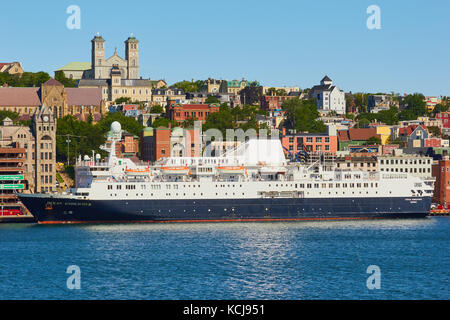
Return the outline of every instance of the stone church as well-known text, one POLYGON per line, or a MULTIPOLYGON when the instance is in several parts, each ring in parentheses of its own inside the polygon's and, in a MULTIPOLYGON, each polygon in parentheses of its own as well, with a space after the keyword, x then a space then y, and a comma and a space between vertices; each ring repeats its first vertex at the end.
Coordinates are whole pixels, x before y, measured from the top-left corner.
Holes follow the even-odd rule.
POLYGON ((109 79, 111 75, 111 70, 115 67, 120 70, 122 79, 139 79, 139 41, 134 36, 130 36, 125 42, 125 59, 119 56, 116 49, 112 56, 106 59, 105 54, 105 41, 102 36, 96 35, 91 41, 92 45, 91 54, 91 69, 88 73, 87 71, 85 79, 109 79))
POLYGON ((139 42, 134 36, 130 36, 125 42, 125 59, 119 56, 116 49, 112 57, 106 58, 105 53, 105 40, 98 33, 91 41, 92 46, 91 53, 91 69, 84 72, 83 77, 78 83, 78 88, 101 88, 102 98, 108 102, 113 102, 119 98, 126 97, 130 98, 132 102, 150 102, 152 95, 152 89, 165 84, 160 84, 161 81, 155 81, 144 79, 140 76, 139 69, 139 42))

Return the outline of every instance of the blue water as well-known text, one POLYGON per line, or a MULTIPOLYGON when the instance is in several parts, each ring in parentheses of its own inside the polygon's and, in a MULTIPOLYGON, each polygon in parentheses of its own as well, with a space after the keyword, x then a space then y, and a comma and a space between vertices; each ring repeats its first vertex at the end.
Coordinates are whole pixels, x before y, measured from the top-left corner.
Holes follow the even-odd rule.
POLYGON ((48 226, 29 224, 0 224, 0 299, 450 299, 450 217, 412 220, 358 221, 267 223, 146 224, 82 225, 48 226), (371 264, 380 267, 380 289, 369 290, 366 285, 367 269, 371 264), (66 271, 71 264, 80 267, 80 289, 68 290, 66 282, 69 275, 66 271))

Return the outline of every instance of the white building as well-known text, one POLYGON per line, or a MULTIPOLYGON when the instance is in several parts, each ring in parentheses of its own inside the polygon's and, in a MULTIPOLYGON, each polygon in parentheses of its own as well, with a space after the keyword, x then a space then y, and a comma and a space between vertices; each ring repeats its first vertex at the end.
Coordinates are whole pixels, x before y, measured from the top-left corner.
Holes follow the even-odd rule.
POLYGON ((432 169, 433 159, 430 157, 418 155, 408 154, 399 154, 401 155, 378 156, 378 165, 379 171, 383 172, 398 173, 409 173, 414 176, 425 178, 430 178, 432 175, 432 169))
POLYGON ((310 93, 310 98, 315 98, 317 101, 317 106, 320 112, 327 112, 334 111, 338 114, 345 114, 346 110, 346 104, 345 95, 344 91, 333 85, 333 81, 326 75, 321 81, 320 85, 312 87, 310 93))

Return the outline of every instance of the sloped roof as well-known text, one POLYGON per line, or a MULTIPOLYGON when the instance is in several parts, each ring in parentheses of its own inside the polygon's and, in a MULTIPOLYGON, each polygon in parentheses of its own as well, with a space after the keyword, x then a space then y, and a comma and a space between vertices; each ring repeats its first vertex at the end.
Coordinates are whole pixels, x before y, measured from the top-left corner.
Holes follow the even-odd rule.
POLYGON ((58 81, 52 78, 49 79, 49 80, 44 83, 44 85, 51 86, 62 86, 62 84, 58 81))
POLYGON ((426 126, 422 125, 418 125, 415 124, 411 125, 407 126, 409 127, 400 128, 399 130, 399 134, 403 136, 410 136, 419 126, 426 130, 427 130, 426 126))
POLYGON ((90 70, 91 68, 91 63, 89 62, 71 62, 56 70, 57 71, 81 71, 90 70))
POLYGON ((339 130, 338 133, 338 137, 340 141, 362 141, 367 140, 372 137, 375 136, 379 136, 377 133, 377 129, 375 128, 350 128, 352 129, 344 130, 339 130))
POLYGON ((0 90, 0 106, 41 106, 40 92, 40 88, 36 88, 32 87, 28 88, 20 87, 2 87, 0 90))
POLYGON ((320 81, 332 81, 327 75, 320 81))
POLYGON ((102 97, 102 93, 101 88, 64 88, 67 94, 68 106, 96 106, 101 105, 102 97))

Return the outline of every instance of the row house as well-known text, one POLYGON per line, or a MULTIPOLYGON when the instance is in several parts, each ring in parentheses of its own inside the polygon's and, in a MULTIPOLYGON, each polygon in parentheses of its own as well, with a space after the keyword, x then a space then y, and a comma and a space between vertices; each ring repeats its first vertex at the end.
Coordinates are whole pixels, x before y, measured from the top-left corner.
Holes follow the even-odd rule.
POLYGON ((181 124, 186 120, 194 118, 196 120, 200 120, 204 124, 209 115, 216 112, 220 111, 220 106, 216 104, 180 104, 171 102, 171 103, 166 109, 167 118, 171 120, 176 121, 181 124))
POLYGON ((327 126, 327 133, 300 133, 292 135, 287 135, 284 127, 282 133, 281 141, 285 154, 296 154, 303 151, 310 153, 336 153, 338 149, 338 142, 337 138, 336 129, 334 126, 327 126))

